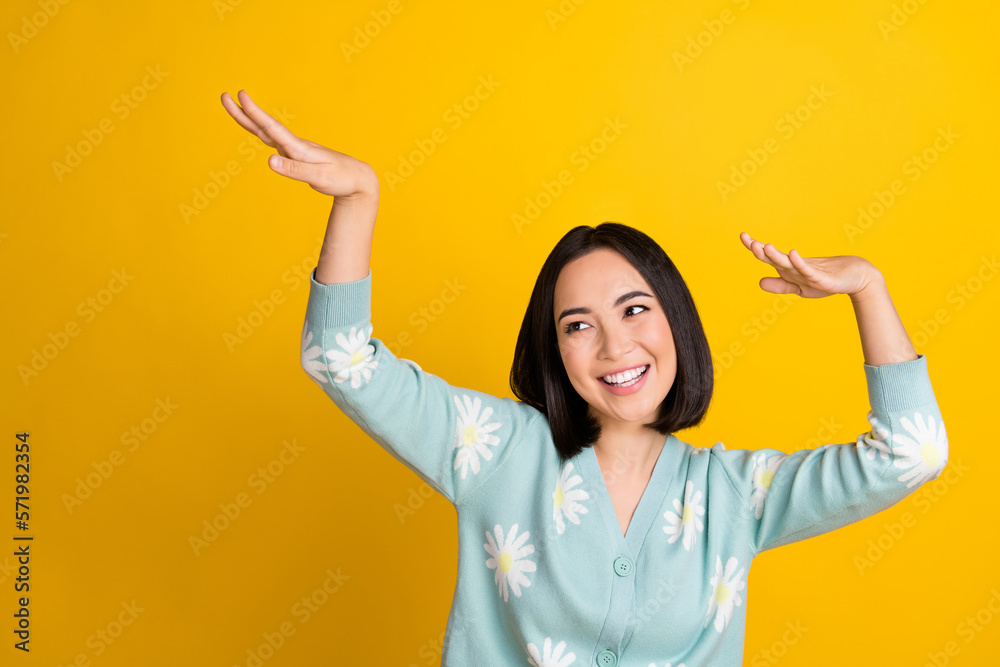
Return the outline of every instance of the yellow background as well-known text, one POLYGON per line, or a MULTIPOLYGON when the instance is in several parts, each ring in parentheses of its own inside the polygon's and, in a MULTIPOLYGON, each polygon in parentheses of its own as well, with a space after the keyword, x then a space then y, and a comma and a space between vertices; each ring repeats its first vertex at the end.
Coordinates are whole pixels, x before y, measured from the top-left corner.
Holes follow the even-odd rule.
POLYGON ((713 404, 704 426, 677 434, 694 445, 803 449, 830 419, 839 425, 825 442, 850 442, 869 427, 861 350, 849 299, 796 300, 781 314, 756 281, 773 273, 741 246, 740 231, 807 256, 859 254, 881 268, 905 325, 927 362, 951 443, 950 478, 869 519, 756 558, 749 581, 745 664, 808 665, 921 665, 955 641, 951 665, 989 665, 1000 652, 1000 614, 970 638, 956 629, 1000 593, 996 505, 996 317, 1000 283, 984 267, 997 251, 997 5, 986 2, 563 2, 516 2, 154 3, 21 1, 3 3, 4 213, 0 229, 4 332, 0 541, 0 664, 240 665, 286 622, 296 629, 264 665, 436 665, 455 578, 457 543, 454 508, 430 490, 337 410, 300 368, 299 347, 308 289, 331 200, 268 169, 266 147, 231 120, 218 98, 243 88, 299 135, 367 161, 379 172, 383 193, 372 262, 374 335, 450 383, 505 396, 513 345, 537 272, 556 241, 573 226, 614 220, 640 228, 664 246, 692 289, 720 370, 713 404), (31 653, 13 650, 13 465, 15 433, 31 433, 31 653), (252 502, 196 555, 190 541, 242 492, 252 502), (778 148, 724 199, 717 186, 767 141, 778 148), (512 220, 566 169, 573 180, 520 230, 512 220), (861 235, 849 227, 896 179, 906 188, 861 235), (323 586, 328 569, 347 578, 305 622, 294 605, 323 586), (277 458, 287 441, 304 448, 259 494, 251 476, 277 458), (78 504, 65 500, 117 451, 119 464, 78 504), (131 602, 142 609, 110 644, 100 641, 131 602), (238 344, 226 341, 259 308, 267 312, 238 344), (857 562, 880 539, 891 547, 860 572, 857 562), (609 117, 627 126, 608 144, 597 141, 609 117), (906 172, 908 161, 925 151, 936 160, 921 172, 906 172), (907 511, 916 519, 897 540, 886 537, 907 511), (949 127, 957 139, 936 156, 933 141, 949 127), (793 644, 781 639, 789 622, 809 629, 793 644), (410 159, 421 163, 391 186, 389 174, 410 159), (353 54, 343 51, 367 26, 373 37, 353 54), (82 146, 78 166, 59 172, 71 148, 82 146), (465 286, 449 304, 441 300, 448 280, 465 286), (795 112, 803 119, 791 135, 778 123, 795 112), (825 87, 829 98, 808 108, 812 87, 825 87), (80 328, 60 347, 52 341, 72 322, 80 328), (23 373, 44 349, 51 353, 39 371, 23 373), (447 111, 465 103, 470 110, 459 125, 447 111), (438 129, 434 152, 414 153, 438 129), (475 99, 481 77, 499 85, 475 99), (744 352, 721 364, 734 341, 744 352), (132 277, 124 288, 112 279, 122 270, 132 277), (177 406, 162 420, 157 401, 177 406), (146 428, 137 446, 122 438, 146 428), (125 118, 122 95, 137 99, 125 118))

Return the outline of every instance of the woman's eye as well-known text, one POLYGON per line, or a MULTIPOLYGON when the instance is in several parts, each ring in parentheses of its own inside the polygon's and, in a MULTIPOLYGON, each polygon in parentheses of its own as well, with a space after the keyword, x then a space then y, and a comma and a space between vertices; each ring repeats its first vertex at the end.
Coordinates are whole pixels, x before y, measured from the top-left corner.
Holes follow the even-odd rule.
MULTIPOLYGON (((578 321, 570 323, 564 328, 564 332, 567 334, 575 332, 581 330, 573 327, 576 325, 590 326, 582 322, 578 321)), ((639 304, 635 304, 627 307, 624 311, 627 313, 634 308, 640 308, 644 311, 650 309, 647 307, 639 304)), ((630 317, 630 315, 626 315, 626 317, 630 317)))
POLYGON ((648 310, 648 308, 642 305, 636 304, 630 306, 626 308, 626 312, 631 309, 634 308, 641 308, 644 310, 648 310))

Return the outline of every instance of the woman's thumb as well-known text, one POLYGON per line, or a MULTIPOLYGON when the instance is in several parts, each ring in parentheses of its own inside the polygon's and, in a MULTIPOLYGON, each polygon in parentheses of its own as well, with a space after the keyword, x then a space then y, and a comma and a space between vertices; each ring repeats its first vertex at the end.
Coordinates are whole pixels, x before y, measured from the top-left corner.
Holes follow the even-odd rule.
POLYGON ((268 159, 268 164, 271 168, 275 172, 292 179, 312 184, 313 180, 316 176, 315 166, 313 165, 282 157, 276 154, 271 154, 268 159))

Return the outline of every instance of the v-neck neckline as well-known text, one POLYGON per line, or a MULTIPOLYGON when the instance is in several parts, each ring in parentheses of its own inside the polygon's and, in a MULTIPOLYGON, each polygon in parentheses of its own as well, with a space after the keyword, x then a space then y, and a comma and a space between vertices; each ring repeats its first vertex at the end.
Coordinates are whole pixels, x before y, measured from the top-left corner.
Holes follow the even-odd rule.
POLYGON ((672 452, 677 451, 676 442, 673 434, 667 435, 645 488, 639 499, 624 535, 621 530, 621 526, 596 455, 592 445, 587 446, 583 453, 581 464, 586 469, 588 476, 595 480, 592 485, 597 492, 597 504, 602 515, 607 529, 613 540, 621 548, 627 549, 633 556, 637 554, 662 504, 670 479, 672 467, 667 460, 673 458, 672 452))

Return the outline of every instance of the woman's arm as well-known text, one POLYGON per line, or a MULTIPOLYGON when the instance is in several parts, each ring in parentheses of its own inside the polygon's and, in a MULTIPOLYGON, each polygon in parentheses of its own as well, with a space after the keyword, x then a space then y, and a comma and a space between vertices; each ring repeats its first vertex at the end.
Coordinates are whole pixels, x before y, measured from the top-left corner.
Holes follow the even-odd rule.
POLYGON ((916 360, 918 357, 889 295, 883 275, 870 261, 858 256, 844 256, 803 258, 794 248, 785 254, 771 244, 755 240, 744 232, 740 237, 745 246, 760 260, 772 266, 780 276, 760 279, 760 287, 766 291, 777 293, 795 293, 804 298, 820 298, 836 294, 846 294, 850 296, 857 319, 865 363, 872 366, 916 360))
POLYGON ((925 356, 917 355, 894 308, 881 273, 865 259, 854 256, 803 258, 793 249, 787 254, 742 234, 743 243, 759 259, 775 267, 780 277, 761 278, 760 288, 777 293, 796 293, 805 298, 818 298, 835 294, 849 294, 856 312, 865 360, 864 369, 871 408, 867 416, 871 429, 859 434, 853 442, 824 445, 787 454, 782 445, 756 450, 725 450, 724 446, 712 449, 712 460, 720 465, 746 510, 755 553, 828 532, 891 507, 926 481, 938 478, 947 463, 949 448, 945 427, 929 377, 925 356))
POLYGON ((388 452, 456 505, 471 497, 496 471, 534 425, 547 429, 542 413, 520 402, 449 384, 410 360, 397 358, 374 333, 371 317, 372 277, 370 265, 379 190, 377 176, 368 163, 296 136, 258 107, 244 91, 238 92, 242 109, 225 93, 221 100, 227 111, 244 128, 278 151, 267 160, 270 168, 281 175, 308 183, 314 190, 335 197, 316 270, 311 273, 310 288, 301 338, 301 366, 343 413, 388 452))
POLYGON ((237 95, 242 106, 236 104, 227 92, 221 98, 223 106, 239 125, 259 138, 263 143, 277 150, 278 154, 269 156, 268 164, 275 172, 292 179, 308 183, 315 191, 335 197, 316 271, 316 281, 322 284, 345 283, 364 279, 370 271, 370 261, 379 196, 379 185, 376 173, 370 165, 351 156, 297 136, 259 107, 243 89, 237 95))
POLYGON ((322 284, 346 283, 364 279, 369 273, 379 195, 377 178, 374 179, 374 188, 353 198, 335 197, 328 221, 324 240, 315 273, 315 280, 322 284))
POLYGON ((866 286, 850 296, 857 320, 865 363, 875 366, 899 362, 916 360, 918 357, 891 299, 883 276, 879 270, 870 264, 871 274, 866 286))

